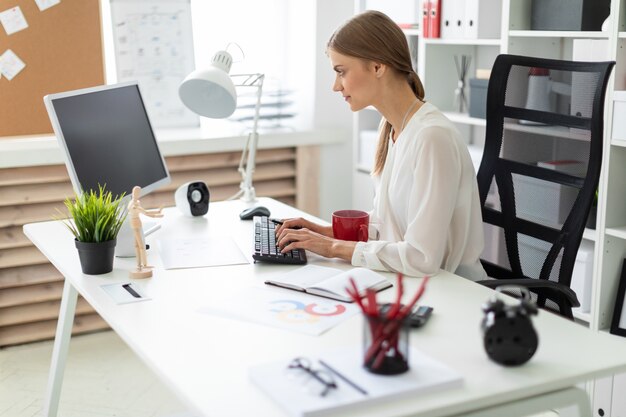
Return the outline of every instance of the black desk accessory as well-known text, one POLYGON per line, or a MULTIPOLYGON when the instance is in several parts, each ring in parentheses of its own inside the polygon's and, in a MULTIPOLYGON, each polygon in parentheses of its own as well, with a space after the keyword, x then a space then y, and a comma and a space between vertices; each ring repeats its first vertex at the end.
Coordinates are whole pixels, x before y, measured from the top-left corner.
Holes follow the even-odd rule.
POLYGON ((261 216, 270 217, 270 210, 264 206, 255 206, 246 209, 241 212, 239 216, 241 220, 252 220, 256 216, 261 216))
POLYGON ((482 307, 485 314, 481 324, 481 328, 483 332, 484 347, 489 358, 498 363, 507 366, 516 366, 526 363, 534 354, 538 346, 538 336, 532 324, 531 316, 536 315, 538 311, 535 303, 531 301, 530 294, 526 287, 504 286, 497 287, 495 296, 482 307), (507 304, 500 298, 499 293, 509 290, 522 293, 522 298, 514 304, 507 304))
MULTIPOLYGON (((417 328, 423 326, 427 322, 431 315, 434 307, 423 305, 421 306, 415 306, 411 312, 407 317, 407 321, 408 325, 412 328, 417 328)), ((379 310, 381 315, 385 315, 391 307, 393 303, 384 303, 379 306, 379 310)))
POLYGON ((180 186, 175 193, 175 200, 177 208, 185 215, 190 216, 203 216, 208 212, 210 195, 209 189, 205 183, 201 181, 194 181, 192 182, 188 182, 180 186))

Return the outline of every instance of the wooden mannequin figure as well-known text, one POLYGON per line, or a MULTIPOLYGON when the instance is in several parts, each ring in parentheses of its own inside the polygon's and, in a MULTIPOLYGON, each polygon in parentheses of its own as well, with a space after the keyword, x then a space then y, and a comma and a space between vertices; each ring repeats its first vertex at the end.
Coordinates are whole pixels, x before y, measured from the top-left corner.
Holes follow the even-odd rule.
POLYGON ((135 186, 132 191, 132 198, 128 206, 128 214, 131 227, 133 231, 137 264, 136 269, 130 271, 129 276, 132 278, 147 278, 152 276, 152 267, 147 265, 147 258, 145 246, 142 236, 143 234, 142 225, 140 217, 140 213, 152 218, 163 217, 162 208, 156 210, 148 211, 142 207, 139 198, 141 187, 135 186))

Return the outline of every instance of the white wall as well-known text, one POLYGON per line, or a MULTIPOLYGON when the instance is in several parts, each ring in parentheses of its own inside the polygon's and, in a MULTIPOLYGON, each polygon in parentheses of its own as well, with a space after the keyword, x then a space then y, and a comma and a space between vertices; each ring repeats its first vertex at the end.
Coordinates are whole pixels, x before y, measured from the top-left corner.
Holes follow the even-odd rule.
POLYGON ((339 209, 351 208, 352 172, 352 113, 346 103, 341 99, 340 94, 332 91, 335 74, 326 55, 326 43, 336 28, 354 14, 354 0, 317 0, 316 5, 316 33, 314 49, 315 56, 314 97, 315 103, 313 117, 313 125, 317 128, 333 128, 345 131, 345 141, 340 144, 323 146, 321 150, 320 183, 320 217, 330 221, 332 212, 339 209))
MULTIPOLYGON (((307 0, 289 1, 273 0, 271 4, 284 4, 286 8, 288 38, 274 44, 252 47, 248 47, 247 56, 249 62, 264 49, 287 48, 289 57, 282 65, 280 73, 287 79, 287 85, 294 87, 295 99, 298 104, 298 115, 294 121, 299 130, 304 129, 319 128, 339 130, 344 140, 340 145, 322 145, 320 159, 320 206, 319 217, 330 221, 333 210, 351 208, 352 180, 352 113, 339 94, 332 91, 332 86, 335 74, 326 53, 326 44, 333 31, 354 14, 354 0, 307 0)), ((213 50, 207 47, 208 40, 203 38, 207 35, 197 29, 202 19, 197 14, 192 16, 194 20, 194 35, 196 47, 196 63, 200 65, 211 57, 213 50), (211 51, 203 51, 204 47, 211 51)), ((115 82, 115 65, 110 25, 105 25, 105 44, 108 82, 115 82)), ((104 1, 102 9, 104 22, 110 22, 109 1, 104 1)), ((257 21, 258 26, 255 30, 275 29, 270 22, 263 24, 257 21)), ((194 3, 196 13, 204 11, 201 0, 194 3)))

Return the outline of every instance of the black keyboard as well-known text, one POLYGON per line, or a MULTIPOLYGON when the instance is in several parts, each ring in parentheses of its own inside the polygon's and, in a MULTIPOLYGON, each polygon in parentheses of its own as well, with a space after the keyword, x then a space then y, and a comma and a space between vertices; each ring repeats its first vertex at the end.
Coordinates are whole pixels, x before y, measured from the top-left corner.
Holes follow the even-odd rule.
POLYGON ((281 253, 278 247, 276 246, 275 233, 276 224, 265 216, 256 216, 253 218, 254 230, 254 250, 253 259, 257 261, 290 264, 304 264, 307 262, 305 250, 301 249, 295 249, 285 253, 281 253))

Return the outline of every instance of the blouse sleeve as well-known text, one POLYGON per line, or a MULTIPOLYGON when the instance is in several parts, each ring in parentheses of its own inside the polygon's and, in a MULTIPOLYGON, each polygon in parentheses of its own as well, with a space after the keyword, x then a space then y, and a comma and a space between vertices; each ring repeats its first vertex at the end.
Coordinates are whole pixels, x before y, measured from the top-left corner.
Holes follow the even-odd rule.
POLYGON ((380 235, 380 233, 378 223, 379 223, 375 213, 375 209, 368 212, 369 217, 368 232, 369 241, 370 240, 378 240, 380 235))
POLYGON ((413 183, 408 197, 409 201, 407 213, 408 226, 404 236, 404 240, 399 242, 379 241, 358 242, 352 257, 352 264, 372 269, 398 271, 414 277, 437 273, 447 250, 446 244, 459 190, 461 174, 461 159, 453 139, 445 129, 432 126, 419 133, 424 135, 416 149, 414 170, 405 174, 412 177, 413 183))

